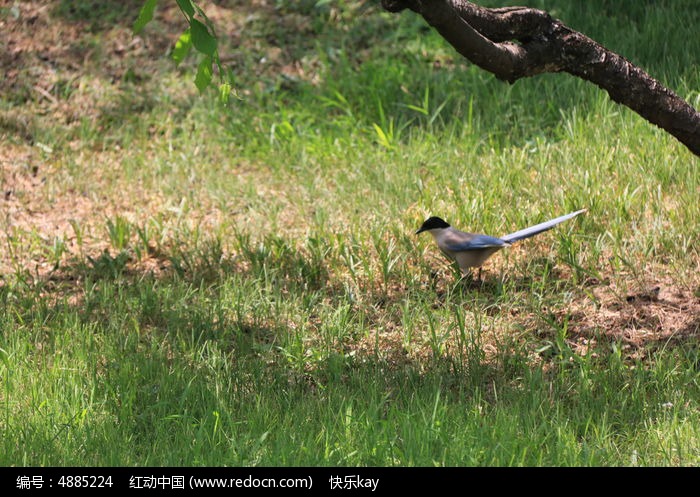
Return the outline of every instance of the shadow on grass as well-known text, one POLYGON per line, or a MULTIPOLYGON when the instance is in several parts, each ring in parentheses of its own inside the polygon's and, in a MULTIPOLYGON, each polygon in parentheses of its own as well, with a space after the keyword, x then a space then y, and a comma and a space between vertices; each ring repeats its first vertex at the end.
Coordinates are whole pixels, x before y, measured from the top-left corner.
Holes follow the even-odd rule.
POLYGON ((135 21, 143 4, 143 0, 59 0, 51 11, 54 16, 72 22, 87 23, 91 30, 96 31, 108 29, 118 24, 130 25, 135 21))
MULTIPOLYGON (((424 354, 409 354, 398 333, 371 328, 379 341, 376 345, 363 322, 387 318, 407 298, 399 288, 389 293, 380 287, 369 291, 359 303, 347 287, 333 278, 323 260, 316 255, 292 249, 280 238, 272 249, 252 244, 235 256, 225 255, 216 242, 202 244, 198 251, 171 250, 152 251, 148 258, 137 261, 131 251, 112 253, 105 251, 94 256, 74 257, 55 270, 34 281, 28 275, 25 286, 27 319, 51 320, 64 313, 75 314, 84 325, 98 325, 103 330, 129 334, 135 331, 145 339, 168 342, 192 349, 214 346, 232 361, 259 361, 275 373, 314 388, 332 379, 342 380, 357 371, 397 378, 407 374, 415 376, 438 374, 446 385, 493 381, 497 374, 497 365, 486 360, 483 352, 471 344, 456 344, 424 354), (38 305, 28 303, 34 298, 38 305)), ((473 298, 465 293, 464 300, 473 298)))
POLYGON ((576 290, 576 285, 547 258, 531 263, 546 270, 552 309, 536 308, 525 296, 542 286, 541 274, 507 275, 501 278, 485 272, 479 281, 468 279, 456 282, 433 279, 422 292, 408 294, 401 283, 388 288, 367 286, 360 300, 328 270, 327 251, 311 252, 294 248, 292 241, 276 238, 258 244, 240 236, 238 253, 226 255, 217 241, 200 243, 197 250, 170 249, 152 250, 148 256, 137 261, 132 250, 73 259, 38 281, 32 293, 40 295, 47 312, 61 312, 61 303, 69 303, 84 323, 113 322, 117 330, 126 318, 145 331, 177 340, 183 338, 195 347, 210 339, 239 356, 262 357, 270 364, 287 370, 295 377, 311 377, 330 367, 342 378, 342 372, 365 364, 385 371, 440 371, 457 384, 480 370, 477 376, 487 382, 509 370, 507 376, 517 376, 532 364, 528 357, 534 342, 552 344, 542 358, 567 349, 572 353, 581 343, 594 344, 596 353, 607 354, 612 343, 628 343, 628 356, 638 359, 646 356, 649 351, 684 346, 698 338, 699 317, 679 322, 679 329, 661 330, 659 316, 666 316, 678 303, 642 299, 629 303, 608 305, 608 317, 567 308, 557 309, 558 292, 576 290), (487 357, 480 345, 459 343, 455 334, 444 348, 433 343, 422 354, 408 354, 402 338, 401 316, 393 316, 406 305, 448 312, 455 306, 489 316, 513 321, 536 340, 514 338, 503 341, 495 356, 487 357), (346 314, 336 324, 334 311, 346 314))
MULTIPOLYGON (((533 362, 533 342, 506 335, 490 350, 455 333, 425 348, 422 354, 407 353, 400 334, 390 334, 391 315, 406 299, 410 305, 435 305, 465 307, 476 298, 483 299, 479 308, 496 309, 502 301, 498 282, 486 277, 484 285, 451 295, 451 303, 434 291, 389 294, 382 310, 354 307, 349 319, 340 321, 332 311, 348 305, 346 290, 320 260, 302 250, 260 250, 253 244, 233 255, 224 253, 216 242, 201 243, 198 250, 166 248, 138 261, 128 252, 75 258, 33 283, 0 288, 0 303, 11 302, 24 334, 39 333, 45 365, 75 357, 78 371, 88 371, 84 381, 93 386, 94 410, 110 422, 90 425, 98 430, 88 445, 97 448, 116 433, 123 439, 140 441, 138 458, 165 464, 193 464, 193 451, 202 450, 197 460, 233 464, 280 462, 275 443, 293 437, 295 447, 303 443, 307 452, 295 454, 297 464, 318 464, 326 433, 361 452, 357 461, 325 454, 325 463, 387 464, 393 446, 372 452, 377 440, 401 447, 402 439, 433 429, 435 445, 409 448, 424 457, 436 457, 467 424, 477 436, 487 434, 488 446, 516 439, 531 427, 539 448, 549 442, 550 423, 563 423, 579 440, 585 440, 593 423, 612 419, 631 430, 664 408, 647 404, 667 387, 664 375, 629 367, 610 354, 599 361, 570 360, 564 345, 533 362), (365 336, 334 332, 374 318, 365 336), (494 433, 490 413, 514 430, 494 433), (175 443, 173 437, 195 440, 199 448, 175 443), (354 446, 367 433, 373 433, 365 445, 354 446), (324 319, 335 319, 334 326, 324 327, 324 319), (327 314, 313 310, 325 304, 327 314), (311 286, 306 280, 308 274, 315 275, 311 286), (274 441, 263 443, 267 432, 274 441), (117 432, 109 430, 115 419, 117 432), (385 312, 378 319, 370 313, 385 312)), ((54 441, 68 447, 83 430, 79 422, 61 418, 68 428, 56 427, 40 446, 48 448, 54 441)), ((124 460, 124 448, 104 446, 103 457, 117 464, 124 460)), ((456 464, 473 451, 468 442, 464 453, 451 461, 456 464)), ((525 287, 533 282, 514 280, 505 285, 525 287)), ((697 317, 685 331, 697 333, 697 317)), ((81 401, 73 399, 71 412, 77 412, 81 401)))

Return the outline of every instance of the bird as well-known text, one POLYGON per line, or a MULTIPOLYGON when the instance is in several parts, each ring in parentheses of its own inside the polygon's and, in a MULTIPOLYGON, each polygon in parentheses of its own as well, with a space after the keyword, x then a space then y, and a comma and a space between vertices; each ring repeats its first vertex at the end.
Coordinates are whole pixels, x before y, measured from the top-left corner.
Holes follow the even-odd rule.
POLYGON ((478 268, 480 272, 482 264, 495 253, 502 249, 510 246, 515 242, 526 239, 548 230, 565 221, 573 218, 587 211, 587 209, 582 209, 498 238, 489 235, 464 232, 454 228, 440 217, 434 216, 427 218, 416 232, 417 235, 426 231, 433 236, 439 248, 447 258, 457 263, 464 277, 470 274, 471 268, 478 268))

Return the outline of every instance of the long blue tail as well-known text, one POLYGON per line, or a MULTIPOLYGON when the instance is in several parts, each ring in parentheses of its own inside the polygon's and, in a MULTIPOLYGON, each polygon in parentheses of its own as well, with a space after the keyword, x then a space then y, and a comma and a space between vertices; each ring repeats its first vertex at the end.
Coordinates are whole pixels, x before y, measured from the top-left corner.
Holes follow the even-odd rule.
POLYGON ((587 209, 583 209, 556 218, 512 233, 501 237, 501 239, 509 243, 511 243, 531 237, 537 234, 548 230, 563 222, 579 215, 587 211, 587 209))

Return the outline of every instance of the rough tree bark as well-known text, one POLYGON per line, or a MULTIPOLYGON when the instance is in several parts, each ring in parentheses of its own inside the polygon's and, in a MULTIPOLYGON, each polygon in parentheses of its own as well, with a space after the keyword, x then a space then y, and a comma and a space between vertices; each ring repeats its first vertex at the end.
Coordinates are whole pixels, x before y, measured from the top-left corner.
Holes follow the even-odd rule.
POLYGON ((675 137, 696 155, 700 157, 700 112, 638 67, 584 35, 569 28, 543 11, 525 7, 485 8, 464 0, 382 0, 383 7, 391 13, 409 9, 419 14, 462 55, 476 65, 492 73, 499 79, 512 83, 521 78, 548 72, 566 72, 591 82, 608 92, 613 101, 629 107, 650 122, 660 127, 675 137))

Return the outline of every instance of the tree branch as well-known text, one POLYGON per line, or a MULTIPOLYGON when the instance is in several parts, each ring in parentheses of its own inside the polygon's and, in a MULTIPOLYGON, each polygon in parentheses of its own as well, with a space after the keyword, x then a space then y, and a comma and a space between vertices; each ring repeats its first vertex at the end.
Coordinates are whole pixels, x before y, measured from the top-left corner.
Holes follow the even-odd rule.
POLYGON ((650 122, 660 127, 675 137, 696 155, 700 156, 700 113, 681 98, 638 67, 584 35, 569 28, 543 11, 524 7, 484 8, 466 0, 381 0, 385 9, 392 12, 409 9, 419 14, 464 57, 483 69, 492 73, 499 79, 513 83, 519 79, 547 72, 566 72, 595 84, 606 91, 614 101, 630 108, 650 122))

